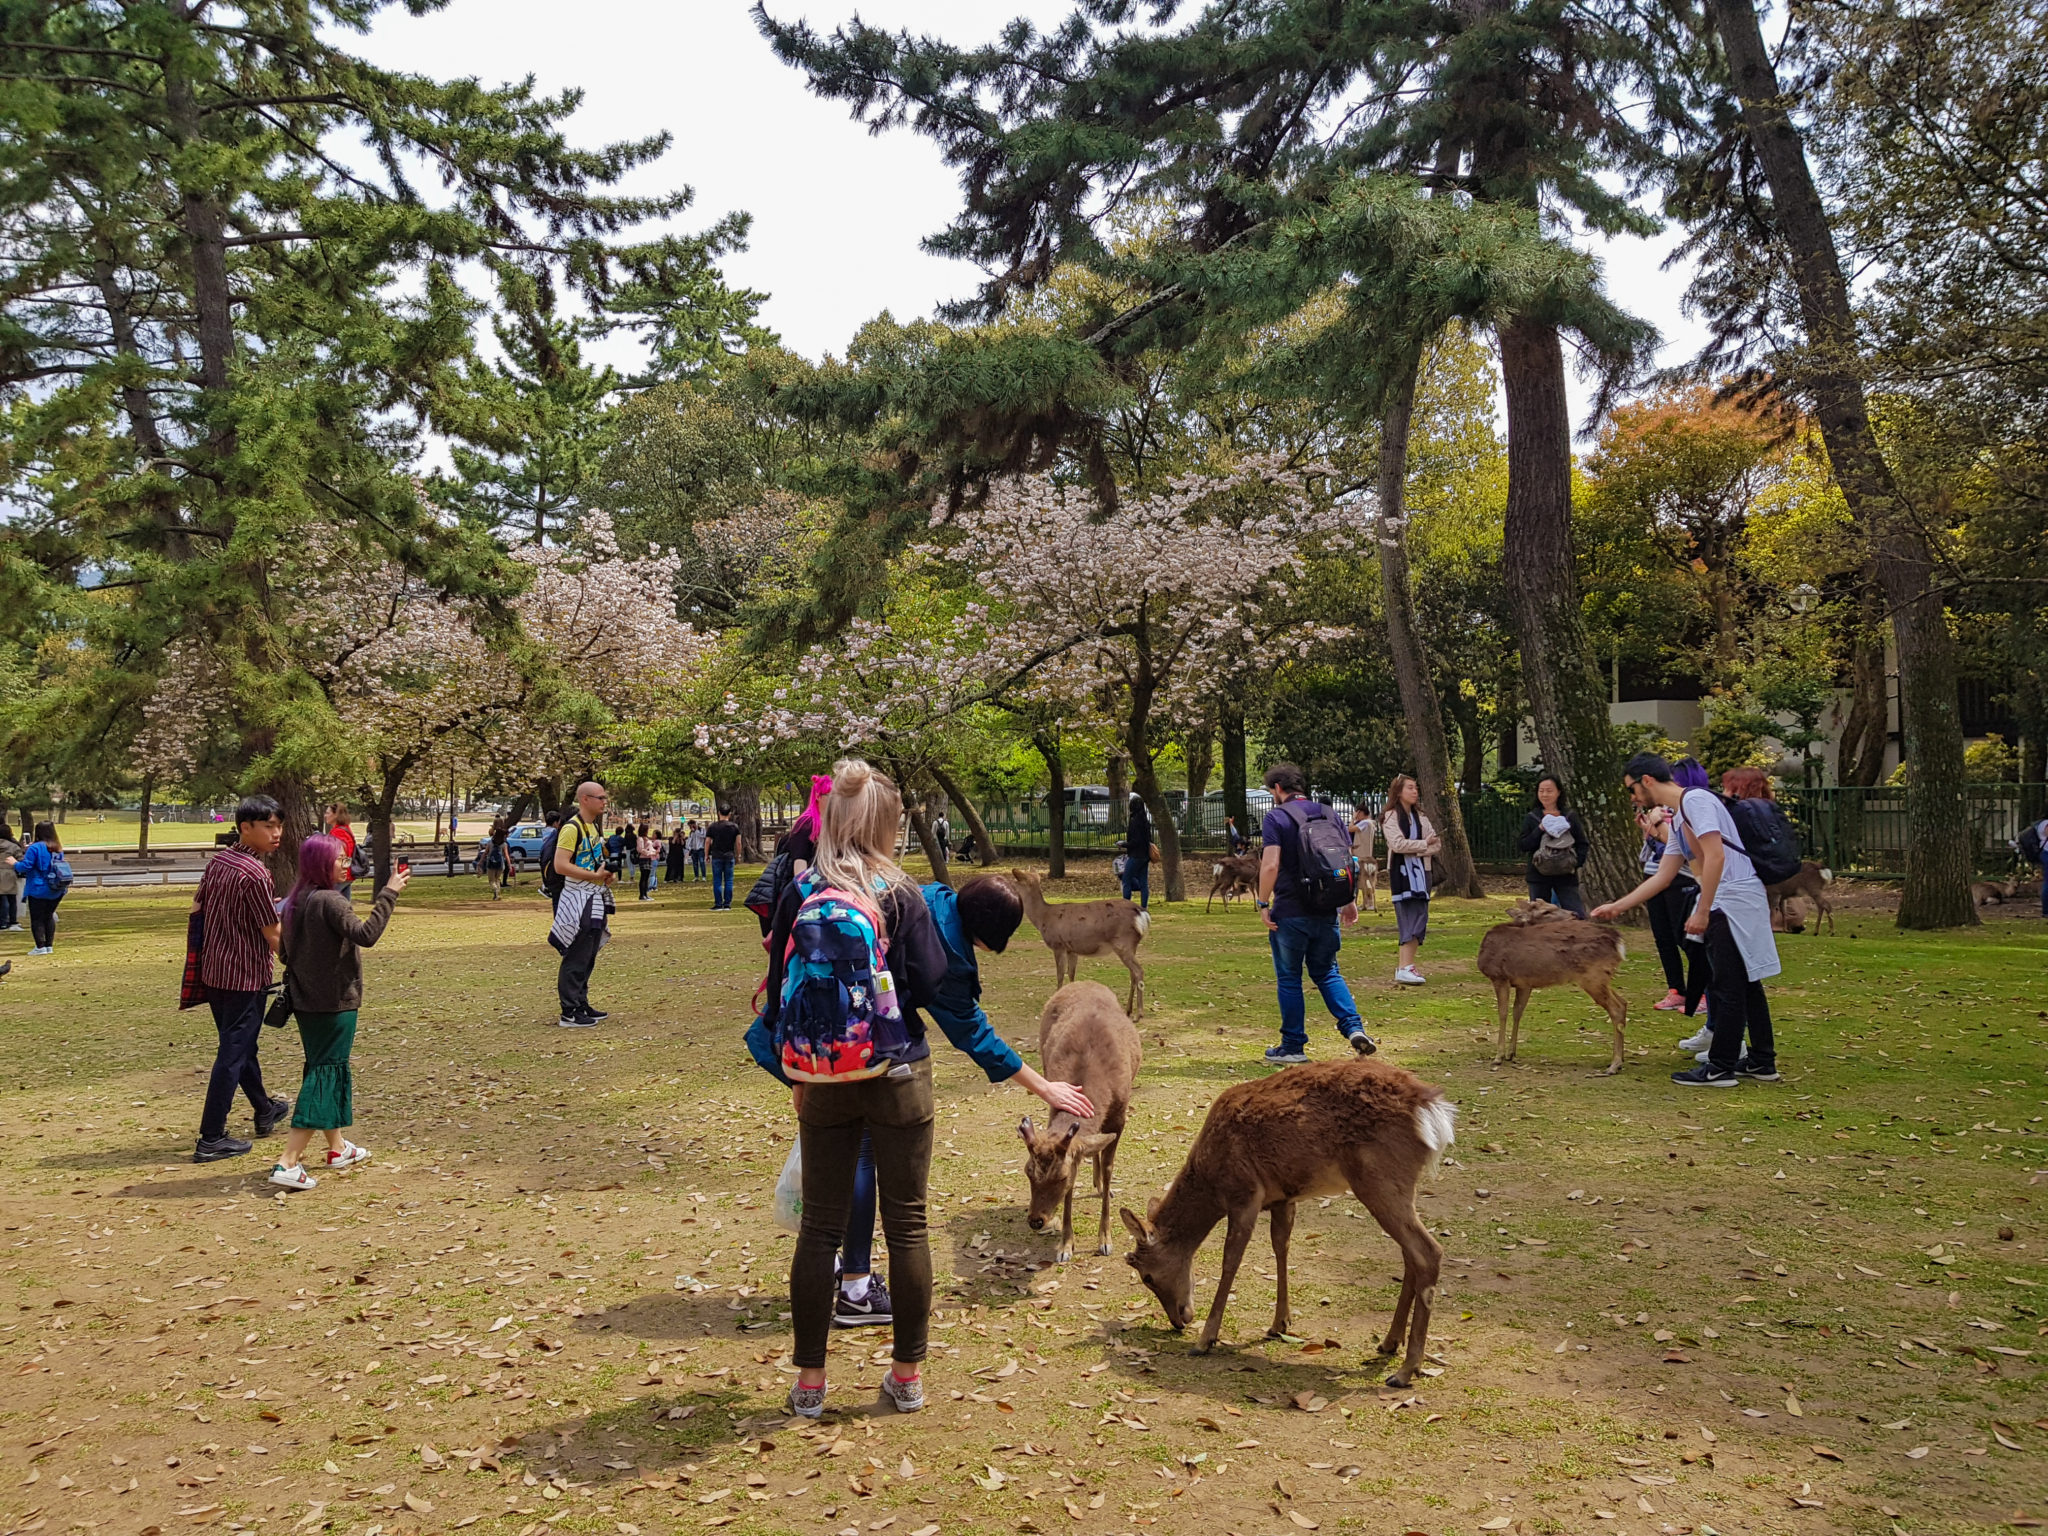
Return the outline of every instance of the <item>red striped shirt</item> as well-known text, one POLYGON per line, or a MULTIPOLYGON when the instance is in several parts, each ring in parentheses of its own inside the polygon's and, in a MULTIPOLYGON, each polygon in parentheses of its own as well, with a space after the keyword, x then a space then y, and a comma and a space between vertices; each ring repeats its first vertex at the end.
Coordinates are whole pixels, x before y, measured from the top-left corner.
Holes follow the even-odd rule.
POLYGON ((199 977, 206 987, 227 991, 258 991, 270 985, 272 978, 272 951, 263 929, 278 923, 273 880, 266 864, 238 848, 229 848, 214 856, 206 866, 197 894, 205 924, 199 977))

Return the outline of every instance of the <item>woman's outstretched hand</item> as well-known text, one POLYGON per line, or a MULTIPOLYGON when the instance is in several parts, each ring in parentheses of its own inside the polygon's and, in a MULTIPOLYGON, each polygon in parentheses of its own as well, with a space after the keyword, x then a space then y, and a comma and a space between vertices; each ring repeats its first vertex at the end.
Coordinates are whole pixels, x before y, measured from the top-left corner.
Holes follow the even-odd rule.
POLYGON ((1082 1119, 1091 1119, 1095 1114, 1094 1107, 1083 1090, 1074 1084, 1046 1080, 1039 1094, 1051 1109, 1068 1113, 1082 1119))

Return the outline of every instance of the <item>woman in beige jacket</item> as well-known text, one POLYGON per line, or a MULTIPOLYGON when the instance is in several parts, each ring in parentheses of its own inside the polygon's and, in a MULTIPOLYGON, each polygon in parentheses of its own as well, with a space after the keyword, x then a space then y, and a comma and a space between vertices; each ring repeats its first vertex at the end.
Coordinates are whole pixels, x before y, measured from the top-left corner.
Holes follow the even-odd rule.
POLYGON ((11 828, 5 821, 0 821, 0 931, 15 931, 21 927, 18 916, 20 880, 14 869, 14 863, 23 853, 22 845, 14 840, 11 828))
POLYGON ((1440 836, 1419 808, 1419 786, 1413 777, 1400 773, 1390 784, 1382 827, 1388 851, 1387 866, 1389 895, 1396 911, 1399 961, 1394 979, 1398 985, 1424 985, 1425 977, 1413 966, 1418 951, 1426 936, 1433 855, 1441 849, 1440 836))

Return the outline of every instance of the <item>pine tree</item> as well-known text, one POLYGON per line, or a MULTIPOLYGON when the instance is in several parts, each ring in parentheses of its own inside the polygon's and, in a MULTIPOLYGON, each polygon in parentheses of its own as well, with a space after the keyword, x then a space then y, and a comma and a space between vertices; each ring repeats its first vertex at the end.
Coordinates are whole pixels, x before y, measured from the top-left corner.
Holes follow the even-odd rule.
POLYGON ((1668 109, 1631 31, 1558 0, 1486 0, 1481 6, 1273 0, 1206 9, 1178 29, 1126 30, 1139 8, 1127 0, 1097 0, 1045 35, 1019 20, 989 46, 971 50, 851 23, 828 38, 755 14, 778 53, 878 127, 911 123, 961 169, 965 210, 929 247, 978 262, 993 273, 973 307, 991 315, 1071 261, 1149 282, 1150 295, 1088 336, 1112 357, 1163 345, 1190 345, 1270 307, 1275 293, 1303 297, 1302 276, 1286 279, 1288 217, 1348 212, 1372 259, 1402 267, 1415 230, 1462 214, 1489 231, 1432 268, 1418 307, 1360 312, 1374 341, 1347 370, 1354 407, 1372 411, 1404 391, 1431 315, 1483 317, 1499 334, 1510 424, 1509 565, 1526 687, 1545 759, 1597 813, 1593 883, 1611 893, 1632 882, 1630 841, 1602 688, 1580 624, 1569 516, 1570 448, 1560 328, 1571 327, 1620 365, 1641 357, 1646 328, 1626 325, 1585 284, 1528 283, 1547 260, 1539 211, 1564 206, 1597 230, 1646 230, 1651 223, 1599 177, 1646 166, 1651 149, 1624 109, 1624 93, 1645 86, 1657 117, 1668 109), (1118 262, 1103 234, 1104 222, 1139 197, 1172 207, 1179 237, 1142 262, 1118 262), (1423 208, 1422 189, 1446 192, 1447 213, 1423 208), (1256 269, 1269 286, 1232 280, 1256 269))
MULTIPOLYGON (((341 529, 444 590, 500 598, 520 581, 488 539, 445 518, 416 494, 407 474, 423 429, 466 435, 479 419, 465 365, 478 307, 458 281, 466 268, 527 285, 545 308, 558 293, 654 315, 669 297, 687 308, 680 276, 703 277, 703 241, 628 238, 640 224, 681 212, 689 193, 623 198, 607 190, 663 152, 665 138, 580 150, 560 130, 578 98, 537 96, 530 81, 494 89, 378 68, 337 41, 367 29, 386 0, 250 0, 228 12, 191 0, 0 0, 0 214, 10 234, 0 269, 0 384, 7 392, 8 490, 19 512, 0 534, 17 592, 5 622, 65 633, 89 660, 28 719, 10 719, 10 751, 42 750, 54 734, 74 763, 125 744, 161 661, 181 639, 225 658, 238 734, 231 751, 202 770, 213 788, 267 788, 283 801, 293 838, 313 824, 307 789, 324 750, 319 693, 295 668, 266 596, 271 563, 315 526, 341 529)), ((661 322, 676 346, 686 330, 676 309, 661 322)))

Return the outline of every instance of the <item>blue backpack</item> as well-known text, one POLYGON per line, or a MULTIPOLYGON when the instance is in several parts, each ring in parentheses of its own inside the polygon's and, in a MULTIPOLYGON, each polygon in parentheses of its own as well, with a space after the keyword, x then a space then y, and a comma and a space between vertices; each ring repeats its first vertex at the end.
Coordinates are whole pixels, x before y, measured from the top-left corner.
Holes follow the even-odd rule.
POLYGON ((881 938, 871 904, 866 907, 844 891, 816 882, 808 872, 798 885, 803 898, 790 933, 774 1045, 783 1073, 794 1082, 842 1084, 888 1073, 911 1043, 886 965, 886 942, 881 938))
POLYGON ((75 877, 72 868, 65 857, 60 851, 48 849, 48 845, 43 845, 46 850, 47 865, 43 872, 44 881, 60 901, 74 884, 75 877))

